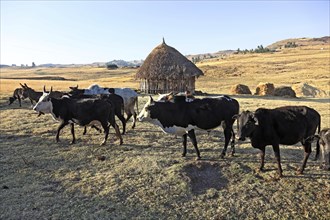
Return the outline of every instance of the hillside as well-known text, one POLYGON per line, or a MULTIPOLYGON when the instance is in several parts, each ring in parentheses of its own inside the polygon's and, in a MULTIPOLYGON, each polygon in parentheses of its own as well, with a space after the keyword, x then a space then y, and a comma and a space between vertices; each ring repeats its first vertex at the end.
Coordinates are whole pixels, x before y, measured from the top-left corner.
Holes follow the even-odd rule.
POLYGON ((283 40, 276 42, 268 46, 267 47, 267 48, 272 49, 280 49, 285 47, 286 44, 287 46, 289 42, 291 42, 295 43, 298 47, 305 46, 329 46, 330 42, 330 37, 328 36, 324 36, 326 37, 314 38, 295 38, 283 40))
MULTIPOLYGON (((249 86, 253 93, 257 85, 261 82, 270 82, 275 84, 275 86, 290 86, 302 83, 307 83, 325 91, 329 96, 330 86, 330 44, 328 43, 329 37, 324 38, 318 38, 301 41, 294 41, 301 45, 303 41, 305 45, 292 48, 283 48, 272 53, 261 53, 233 54, 219 58, 207 59, 197 63, 197 66, 203 70, 205 76, 199 78, 196 82, 197 89, 214 93, 230 93, 231 86, 240 83, 249 86)), ((290 40, 286 40, 271 44, 275 47, 281 45, 286 42, 290 42, 290 40)))

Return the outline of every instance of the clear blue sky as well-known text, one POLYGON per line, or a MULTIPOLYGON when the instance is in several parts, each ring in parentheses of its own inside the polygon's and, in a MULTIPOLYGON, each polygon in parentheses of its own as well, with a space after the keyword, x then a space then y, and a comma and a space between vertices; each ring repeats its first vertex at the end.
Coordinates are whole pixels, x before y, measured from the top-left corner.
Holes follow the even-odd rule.
POLYGON ((49 63, 74 64, 98 62, 105 62, 115 59, 133 60, 138 59, 145 59, 152 49, 161 43, 163 36, 167 44, 174 47, 184 55, 219 51, 229 49, 251 49, 261 45, 266 46, 277 41, 289 38, 310 37, 321 37, 330 35, 329 25, 329 0, 323 1, 164 1, 5 1, 1 0, 1 64, 26 64, 31 65, 32 61, 38 64, 49 63))

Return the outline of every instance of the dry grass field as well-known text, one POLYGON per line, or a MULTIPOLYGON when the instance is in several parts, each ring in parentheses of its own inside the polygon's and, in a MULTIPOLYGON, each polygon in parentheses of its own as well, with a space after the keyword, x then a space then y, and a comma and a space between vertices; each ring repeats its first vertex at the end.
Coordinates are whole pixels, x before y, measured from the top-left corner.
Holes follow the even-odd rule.
MULTIPOLYGON (((59 143, 55 143, 55 135, 58 124, 48 115, 38 117, 26 99, 21 108, 15 103, 8 107, 8 98, 21 81, 41 92, 43 85, 65 91, 70 86, 80 85, 81 89, 94 83, 109 87, 127 87, 138 89, 138 83, 134 78, 136 69, 107 70, 102 68, 83 67, 85 68, 36 68, 32 69, 8 68, 1 68, 0 98, 0 219, 330 219, 330 173, 319 169, 319 162, 313 161, 315 145, 304 175, 296 175, 296 170, 303 158, 303 150, 301 145, 291 146, 281 146, 281 153, 284 178, 278 179, 276 173, 276 165, 271 147, 267 147, 265 172, 256 172, 259 163, 258 150, 252 148, 249 142, 239 143, 236 148, 236 155, 219 159, 224 142, 223 131, 219 128, 209 133, 198 131, 197 138, 202 157, 201 161, 196 161, 192 144, 188 141, 188 151, 186 159, 181 157, 181 139, 161 132, 158 128, 150 124, 138 123, 135 130, 130 129, 130 121, 127 134, 123 136, 124 144, 119 146, 112 129, 106 146, 100 146, 103 136, 90 128, 85 136, 81 127, 76 129, 77 144, 69 145, 71 138, 70 129, 66 126, 61 134, 59 143), (99 160, 99 156, 104 156, 106 160, 99 160)), ((261 82, 270 82, 279 85, 292 85, 302 81, 325 91, 328 95, 324 97, 309 98, 305 97, 287 98, 267 96, 231 95, 239 101, 242 110, 254 110, 260 107, 272 108, 284 105, 307 105, 317 110, 322 115, 322 127, 330 127, 330 47, 314 45, 284 50, 270 54, 259 54, 233 55, 220 59, 209 60, 196 64, 206 73, 196 81, 196 89, 212 95, 229 94, 231 85, 240 83, 248 85, 252 91, 261 82)), ((141 94, 139 98, 139 110, 147 100, 147 95, 141 94)))

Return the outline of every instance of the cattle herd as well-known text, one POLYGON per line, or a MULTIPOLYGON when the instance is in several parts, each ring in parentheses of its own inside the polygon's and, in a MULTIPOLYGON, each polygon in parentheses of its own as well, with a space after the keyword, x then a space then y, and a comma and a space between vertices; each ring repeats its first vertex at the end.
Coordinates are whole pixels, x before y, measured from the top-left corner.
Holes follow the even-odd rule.
POLYGON ((72 137, 71 144, 75 143, 74 123, 85 127, 84 134, 86 133, 86 126, 91 126, 100 131, 100 125, 105 134, 102 146, 106 143, 111 125, 114 129, 119 142, 123 143, 122 135, 126 133, 126 123, 132 116, 133 120, 132 129, 134 129, 137 119, 141 122, 148 122, 158 126, 163 132, 176 135, 182 136, 183 149, 182 156, 186 156, 187 150, 187 136, 191 140, 196 152, 197 159, 201 158, 196 139, 195 130, 202 130, 209 131, 221 126, 223 130, 225 139, 224 147, 221 154, 222 159, 226 154, 227 148, 231 143, 231 154, 235 154, 235 133, 233 127, 235 121, 237 121, 237 139, 243 141, 249 137, 252 147, 260 149, 260 171, 264 169, 265 146, 272 145, 278 168, 278 174, 282 178, 282 171, 279 144, 292 145, 302 143, 304 150, 304 156, 302 164, 298 171, 302 175, 312 149, 312 143, 316 142, 316 152, 315 159, 321 158, 321 168, 330 170, 330 129, 321 129, 321 115, 315 110, 306 106, 285 106, 272 109, 260 108, 253 112, 247 111, 239 112, 239 105, 238 101, 226 95, 217 97, 197 98, 188 93, 182 95, 162 94, 155 102, 151 96, 138 115, 138 92, 128 88, 103 88, 97 85, 93 85, 86 89, 79 89, 78 85, 70 88, 70 92, 49 91, 44 87, 42 92, 37 92, 24 83, 14 91, 13 96, 9 98, 9 106, 17 99, 21 107, 21 99, 29 99, 35 111, 40 114, 50 114, 55 120, 60 122, 56 136, 56 142, 59 141, 60 130, 70 124, 72 137), (115 119, 115 115, 121 122, 123 128, 121 133, 115 119))

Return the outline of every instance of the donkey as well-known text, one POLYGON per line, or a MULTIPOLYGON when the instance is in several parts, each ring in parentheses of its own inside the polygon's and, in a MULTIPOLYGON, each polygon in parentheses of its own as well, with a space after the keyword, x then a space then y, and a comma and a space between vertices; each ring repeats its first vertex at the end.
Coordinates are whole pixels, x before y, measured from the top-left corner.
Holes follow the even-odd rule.
POLYGON ((33 105, 33 101, 38 102, 40 97, 42 96, 43 92, 38 92, 33 89, 29 87, 28 87, 26 83, 24 83, 24 85, 20 83, 21 87, 23 88, 23 92, 26 94, 29 99, 30 99, 31 105, 33 105))
POLYGON ((21 106, 21 100, 25 100, 23 99, 27 98, 27 94, 25 93, 24 92, 22 88, 16 88, 14 91, 13 96, 11 97, 9 97, 9 105, 10 105, 17 99, 19 103, 20 108, 21 106))

